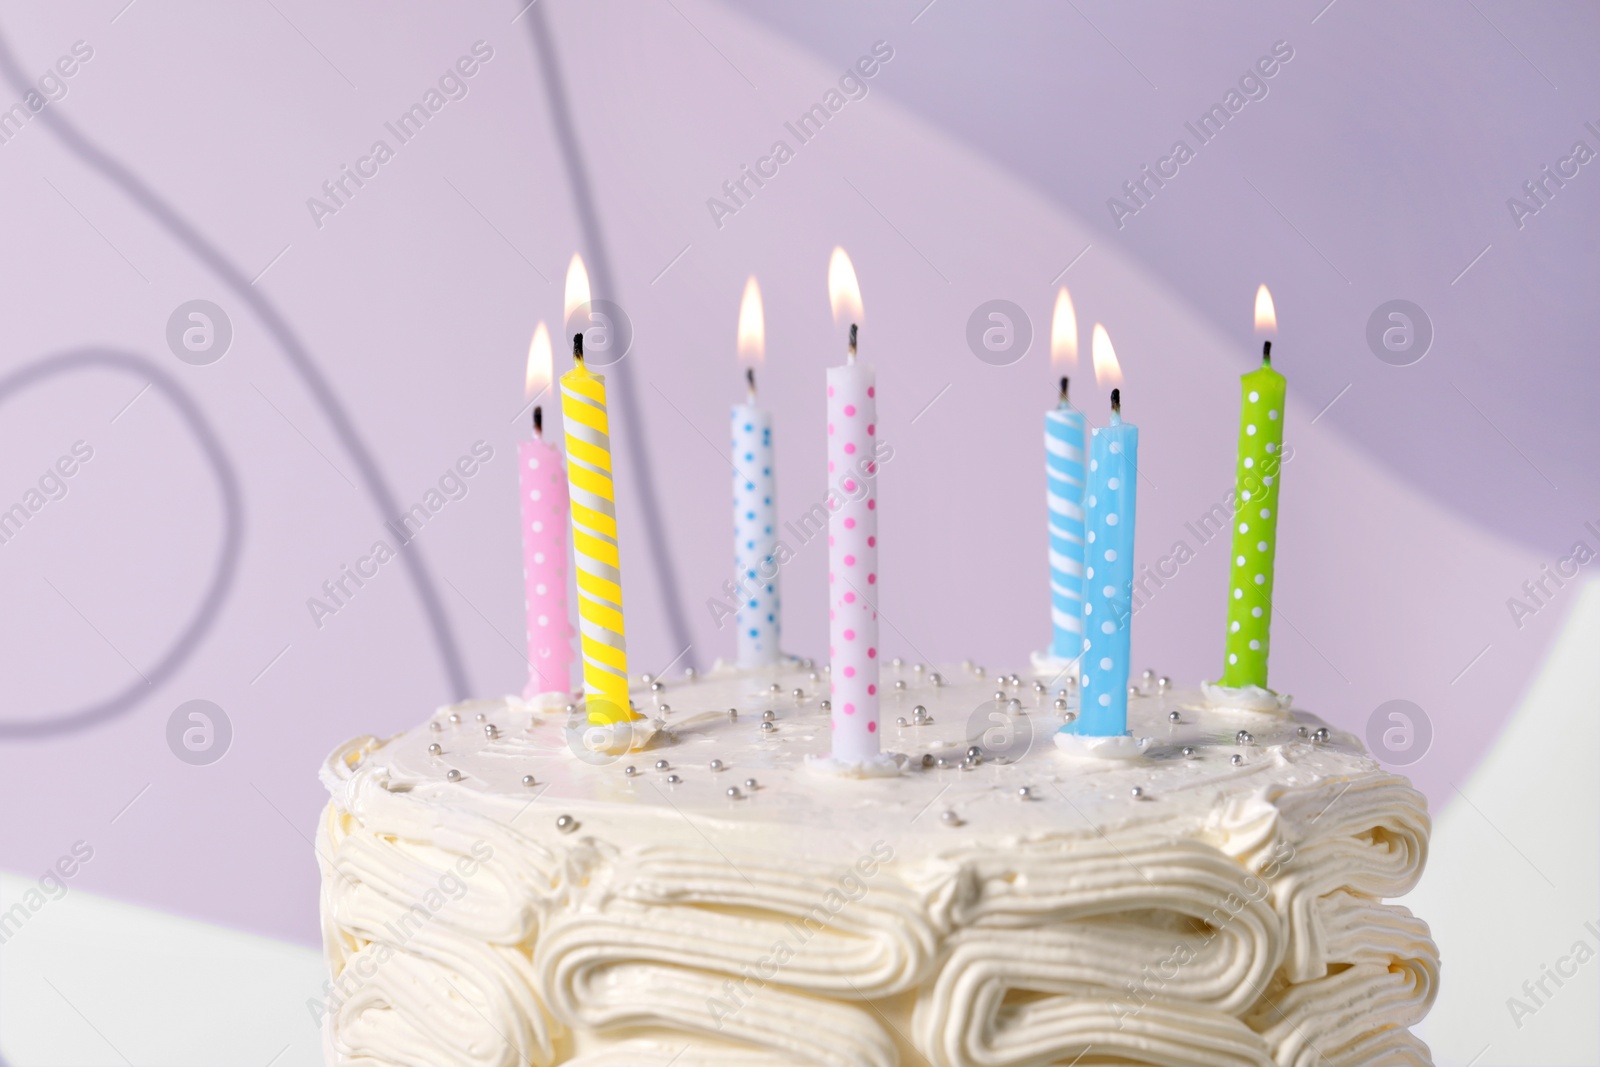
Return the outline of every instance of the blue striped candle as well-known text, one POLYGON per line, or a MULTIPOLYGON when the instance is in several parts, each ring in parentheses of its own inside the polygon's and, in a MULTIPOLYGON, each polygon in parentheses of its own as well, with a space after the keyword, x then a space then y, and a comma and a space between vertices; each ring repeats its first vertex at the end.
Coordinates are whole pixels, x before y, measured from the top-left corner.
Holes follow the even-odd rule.
POLYGON ((736 583, 739 596, 737 646, 737 665, 750 668, 774 665, 779 661, 781 641, 778 565, 775 555, 777 543, 771 413, 755 405, 754 372, 749 370, 750 396, 748 402, 734 406, 731 413, 736 583))
POLYGON ((1087 633, 1080 674, 1081 696, 1079 717, 1072 727, 1080 736, 1103 737, 1126 735, 1131 626, 1138 438, 1138 427, 1121 421, 1119 389, 1112 389, 1110 425, 1092 431, 1086 501, 1087 515, 1084 622, 1087 633))
POLYGON ((1045 414, 1045 442, 1047 453, 1047 491, 1052 630, 1051 654, 1058 659, 1076 660, 1083 650, 1084 494, 1084 463, 1085 423, 1082 413, 1068 404, 1068 379, 1062 376, 1059 405, 1045 414))

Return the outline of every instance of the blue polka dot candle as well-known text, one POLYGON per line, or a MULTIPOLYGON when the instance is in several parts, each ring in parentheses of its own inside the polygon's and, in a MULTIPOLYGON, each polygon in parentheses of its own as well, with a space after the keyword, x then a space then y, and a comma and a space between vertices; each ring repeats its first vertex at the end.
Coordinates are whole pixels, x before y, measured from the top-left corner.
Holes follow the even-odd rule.
MULTIPOLYGON (((1138 428, 1122 420, 1120 389, 1112 388, 1109 425, 1092 430, 1085 502, 1087 519, 1084 585, 1084 651, 1080 666, 1080 712, 1071 730, 1085 737, 1112 737, 1126 735, 1132 613, 1133 557, 1137 486, 1138 428)), ((1120 383, 1120 371, 1103 326, 1095 324, 1093 343, 1097 376, 1120 383)))
POLYGON ((746 363, 747 401, 733 406, 731 413, 736 589, 739 600, 737 618, 737 662, 742 669, 774 666, 781 657, 781 637, 773 446, 771 413, 757 405, 754 366, 764 354, 764 319, 759 288, 753 275, 747 282, 739 316, 738 347, 740 360, 746 363))

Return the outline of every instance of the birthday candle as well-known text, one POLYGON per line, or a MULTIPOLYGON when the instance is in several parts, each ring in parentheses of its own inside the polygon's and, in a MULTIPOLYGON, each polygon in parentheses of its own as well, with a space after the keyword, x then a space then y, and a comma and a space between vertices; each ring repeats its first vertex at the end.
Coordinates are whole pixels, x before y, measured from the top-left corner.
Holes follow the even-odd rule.
MULTIPOLYGON (((1077 660, 1083 647, 1084 490, 1084 452, 1086 423, 1081 412, 1069 404, 1069 378, 1061 376, 1058 406, 1046 412, 1045 431, 1052 632, 1051 654, 1058 659, 1077 660)), ((1068 291, 1063 286, 1058 293, 1052 325, 1051 365, 1063 369, 1075 365, 1077 353, 1077 323, 1068 291)))
MULTIPOLYGON (((1127 733, 1127 691, 1130 668, 1134 536, 1137 488, 1138 427, 1122 421, 1120 389, 1112 389, 1109 426, 1092 431, 1088 480, 1084 623, 1086 633, 1081 670, 1081 706, 1074 732, 1087 736, 1119 736, 1127 733)), ((1093 352, 1098 378, 1105 366, 1107 378, 1120 382, 1120 372, 1105 329, 1097 323, 1094 329, 1093 352)))
MULTIPOLYGON (((826 370, 829 484, 839 487, 838 504, 829 517, 829 577, 832 757, 845 764, 874 761, 880 754, 878 685, 879 681, 875 432, 875 376, 872 368, 856 361, 857 327, 851 324, 847 363, 826 370)), ((854 318, 860 318, 860 295, 852 266, 842 249, 835 249, 828 273, 836 320, 847 304, 854 318)))
MULTIPOLYGON (((1235 512, 1229 590, 1226 660, 1220 685, 1231 688, 1268 687, 1269 634, 1271 619, 1284 406, 1286 397, 1286 379, 1271 367, 1271 340, 1264 341, 1261 367, 1244 375, 1241 381, 1241 410, 1236 477, 1235 512)), ((1269 293, 1264 285, 1258 289, 1256 315, 1258 333, 1276 330, 1275 313, 1269 293)))
POLYGON ((736 583, 739 602, 737 617, 737 660, 740 667, 755 668, 777 664, 781 649, 781 624, 778 568, 774 557, 777 547, 774 468, 771 413, 756 403, 755 367, 764 355, 764 321, 760 293, 755 277, 748 278, 741 305, 738 329, 738 350, 741 361, 747 362, 748 400, 732 407, 731 417, 736 583))
POLYGON ((608 416, 604 376, 591 373, 583 362, 583 335, 579 332, 573 339, 574 367, 560 378, 566 439, 573 548, 576 571, 587 712, 590 723, 613 723, 639 718, 629 704, 623 605, 608 416))
MULTIPOLYGON (((567 553, 568 487, 560 452, 542 438, 542 407, 533 407, 534 438, 518 444, 519 480, 522 513, 529 675, 523 695, 528 699, 544 693, 569 694, 571 686, 572 637, 568 614, 566 565, 567 553)), ((537 397, 548 385, 551 374, 551 345, 545 322, 538 323, 530 349, 526 381, 528 397, 537 397)))

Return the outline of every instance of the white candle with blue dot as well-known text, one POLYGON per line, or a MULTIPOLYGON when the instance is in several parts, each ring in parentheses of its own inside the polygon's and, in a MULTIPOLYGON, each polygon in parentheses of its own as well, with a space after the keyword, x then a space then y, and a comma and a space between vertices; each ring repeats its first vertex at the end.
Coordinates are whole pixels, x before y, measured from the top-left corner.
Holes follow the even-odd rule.
POLYGON ((1052 632, 1051 654, 1058 659, 1076 660, 1083 649, 1083 584, 1085 541, 1085 516, 1083 508, 1085 489, 1084 449, 1086 424, 1081 412, 1069 405, 1067 377, 1061 377, 1059 405, 1046 413, 1047 491, 1052 632))
MULTIPOLYGON (((739 598, 737 616, 737 664, 744 669, 775 665, 781 659, 780 586, 778 573, 776 499, 771 414, 757 404, 754 367, 746 369, 747 401, 734 405, 731 411, 736 594, 739 598)), ((764 352, 764 318, 756 278, 748 278, 740 310, 738 343, 740 359, 758 363, 764 352)))
MULTIPOLYGON (((1087 737, 1126 736, 1132 612, 1133 558, 1137 490, 1138 428, 1122 420, 1120 389, 1111 391, 1111 413, 1108 426, 1092 431, 1085 503, 1087 518, 1084 600, 1085 642, 1080 668, 1080 706, 1078 718, 1065 729, 1087 737)), ((1096 324, 1093 344, 1098 378, 1104 361, 1107 376, 1121 380, 1104 328, 1096 324)))

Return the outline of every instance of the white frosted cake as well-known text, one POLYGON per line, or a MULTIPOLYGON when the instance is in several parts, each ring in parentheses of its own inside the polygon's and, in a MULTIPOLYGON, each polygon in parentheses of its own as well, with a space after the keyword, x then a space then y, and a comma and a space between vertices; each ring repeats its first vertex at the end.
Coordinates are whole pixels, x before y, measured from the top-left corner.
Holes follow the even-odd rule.
POLYGON ((567 714, 509 699, 463 703, 388 741, 360 737, 331 755, 323 775, 332 796, 319 833, 324 939, 332 976, 322 1022, 329 1064, 635 1067, 969 1067, 1428 1064, 1428 1049, 1407 1031, 1431 1006, 1439 964, 1426 924, 1386 900, 1407 893, 1422 872, 1430 827, 1422 795, 1367 757, 1358 740, 1301 711, 1273 714, 1210 710, 1200 696, 1152 684, 1129 704, 1130 729, 1150 742, 1132 761, 1071 760, 1051 743, 1073 695, 964 668, 884 667, 883 749, 906 755, 900 776, 853 781, 819 774, 807 761, 829 749, 826 675, 798 667, 636 687, 649 747, 617 758, 586 751, 567 714))

